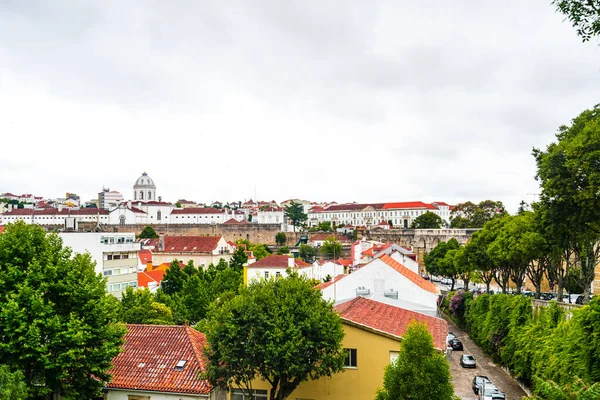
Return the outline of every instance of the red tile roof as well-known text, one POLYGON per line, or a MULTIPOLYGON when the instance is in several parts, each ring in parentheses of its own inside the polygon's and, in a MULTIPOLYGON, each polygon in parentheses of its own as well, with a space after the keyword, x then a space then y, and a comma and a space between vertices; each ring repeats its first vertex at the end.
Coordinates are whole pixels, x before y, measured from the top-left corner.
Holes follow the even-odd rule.
POLYGON ((146 271, 138 272, 138 287, 148 287, 149 282, 155 282, 159 285, 165 275, 165 271, 161 269, 159 270, 146 271))
POLYGON ((179 209, 175 209, 170 213, 173 214, 221 214, 225 213, 222 210, 214 208, 194 208, 190 207, 192 208, 179 209))
POLYGON ((416 201, 412 202, 402 202, 386 203, 383 208, 384 209, 413 209, 420 208, 433 209, 437 209, 434 205, 425 203, 420 201, 416 201))
MULTIPOLYGON (((249 265, 248 268, 288 268, 288 260, 290 257, 286 255, 270 255, 249 265)), ((294 259, 294 267, 299 268, 310 266, 310 264, 298 259, 294 259)))
POLYGON ((138 251, 138 256, 142 264, 146 265, 148 262, 152 262, 152 253, 151 251, 146 249, 143 249, 138 251))
POLYGON ((315 289, 321 290, 326 288, 332 285, 336 282, 337 282, 346 276, 347 275, 341 274, 339 275, 338 275, 331 280, 327 282, 324 282, 314 287, 317 288, 315 289))
MULTIPOLYGON (((177 252, 200 253, 204 253, 211 252, 217 249, 218 244, 222 236, 165 236, 164 241, 165 245, 164 252, 177 252)), ((156 239, 154 252, 158 252, 158 241, 156 239)))
POLYGON ((135 207, 131 207, 130 209, 132 212, 137 213, 146 214, 146 212, 144 212, 144 211, 140 209, 135 207))
POLYGON ((233 218, 230 219, 224 222, 224 224, 233 225, 245 224, 245 221, 239 221, 233 218))
POLYGON ((366 204, 350 203, 347 204, 333 204, 325 208, 323 212, 340 211, 353 210, 358 211, 362 210, 368 207, 371 207, 375 209, 382 209, 386 203, 372 203, 366 204))
POLYGON ((310 235, 308 242, 315 241, 323 241, 330 238, 334 238, 334 239, 343 243, 349 242, 347 243, 353 242, 346 236, 341 234, 331 233, 318 233, 310 235))
POLYGON ((208 382, 199 378, 199 374, 205 371, 202 349, 206 341, 205 335, 187 326, 131 325, 127 325, 128 332, 125 336, 124 351, 113 359, 113 366, 109 372, 112 376, 112 381, 106 384, 108 388, 206 395, 210 393, 211 388, 208 382), (174 369, 180 360, 186 360, 185 365, 182 370, 174 369))
POLYGON ((359 296, 351 300, 339 304, 334 307, 338 312, 343 320, 400 338, 402 338, 410 322, 417 321, 425 324, 433 338, 433 343, 436 348, 442 350, 446 350, 447 324, 445 320, 424 314, 408 310, 398 307, 359 296))
POLYGON ((38 215, 62 215, 66 216, 71 215, 75 216, 78 215, 108 215, 110 211, 103 209, 92 208, 76 209, 72 209, 64 208, 59 212, 57 208, 46 208, 42 209, 14 209, 11 211, 4 214, 6 216, 38 215))
POLYGON ((2 234, 4 230, 4 226, 0 226, 0 234, 2 234))
POLYGON ((414 283, 423 289, 435 294, 440 294, 439 289, 436 285, 431 282, 426 280, 416 273, 406 267, 386 254, 378 259, 381 260, 394 269, 399 272, 414 283))

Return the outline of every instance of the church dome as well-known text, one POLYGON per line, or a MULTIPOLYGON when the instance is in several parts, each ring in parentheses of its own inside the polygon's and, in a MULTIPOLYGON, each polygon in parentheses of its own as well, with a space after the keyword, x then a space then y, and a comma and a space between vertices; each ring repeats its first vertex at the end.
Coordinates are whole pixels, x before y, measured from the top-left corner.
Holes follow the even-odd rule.
POLYGON ((156 187, 152 178, 151 179, 145 171, 137 180, 134 186, 134 188, 156 188, 156 187))

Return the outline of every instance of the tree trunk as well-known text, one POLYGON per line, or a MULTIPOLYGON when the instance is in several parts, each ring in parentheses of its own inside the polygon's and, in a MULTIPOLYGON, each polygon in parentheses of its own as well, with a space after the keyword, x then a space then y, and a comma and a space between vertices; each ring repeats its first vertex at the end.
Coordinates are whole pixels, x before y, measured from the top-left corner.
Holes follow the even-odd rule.
POLYGON ((454 290, 455 282, 455 278, 453 277, 451 277, 452 283, 450 291, 453 291, 454 290))
POLYGON ((490 292, 490 287, 491 281, 484 282, 486 283, 486 293, 489 294, 490 292))
POLYGON ((536 288, 535 299, 539 300, 541 296, 541 283, 537 283, 537 285, 534 281, 535 290, 536 288))

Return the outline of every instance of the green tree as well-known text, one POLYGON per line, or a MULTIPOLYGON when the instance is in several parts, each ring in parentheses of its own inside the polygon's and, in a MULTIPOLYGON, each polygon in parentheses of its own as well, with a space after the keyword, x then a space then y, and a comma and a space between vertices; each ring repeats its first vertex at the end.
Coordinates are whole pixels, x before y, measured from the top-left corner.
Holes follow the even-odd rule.
POLYGON ((282 246, 286 243, 287 238, 285 232, 278 232, 275 237, 276 243, 277 245, 282 246))
POLYGON ((577 33, 581 37, 583 42, 585 42, 596 36, 600 35, 600 0, 553 0, 552 3, 555 7, 557 11, 565 15, 567 19, 571 22, 577 33))
POLYGON ((452 286, 451 290, 453 290, 457 272, 454 263, 454 257, 457 251, 460 247, 460 245, 456 239, 452 238, 447 242, 441 242, 424 257, 424 262, 427 272, 433 275, 450 277, 452 280, 452 286), (450 255, 446 256, 449 251, 453 251, 450 255))
POLYGON ((424 325, 416 322, 411 322, 408 326, 400 346, 398 358, 385 369, 383 388, 377 390, 376 400, 450 400, 454 399, 454 390, 451 380, 449 365, 443 354, 434 348, 431 334, 424 325))
POLYGON ((257 244, 253 245, 251 249, 256 260, 259 260, 269 255, 270 253, 264 244, 257 244))
POLYGON ((122 321, 128 324, 149 324, 166 325, 173 324, 173 317, 171 309, 164 304, 157 302, 151 292, 146 288, 135 289, 131 287, 127 287, 125 292, 122 297, 121 301, 122 307, 122 321))
POLYGON ((286 255, 290 253, 290 251, 288 247, 286 246, 282 246, 277 252, 278 255, 286 255))
POLYGON ((23 373, 19 370, 12 372, 8 366, 4 365, 0 365, 0 400, 24 400, 28 398, 27 393, 27 387, 23 373))
POLYGON ((316 228, 317 231, 330 232, 332 232, 333 231, 332 224, 330 221, 322 221, 321 223, 320 221, 316 228))
POLYGON ((161 283, 161 287, 165 294, 170 295, 181 291, 186 280, 187 276, 183 272, 179 261, 175 258, 167 269, 161 283))
POLYGON ((152 226, 146 226, 143 230, 138 237, 138 238, 142 239, 146 238, 150 239, 154 238, 158 238, 159 236, 156 232, 152 226))
POLYGON ((507 214, 504 206, 501 201, 485 200, 476 205, 470 201, 459 204, 450 212, 451 227, 460 229, 471 228, 481 228, 489 221, 498 216, 503 216, 507 214))
POLYGON ((342 244, 337 240, 335 236, 332 236, 325 239, 322 246, 319 249, 320 253, 327 258, 333 258, 333 259, 341 257, 342 249, 342 244))
POLYGON ((113 359, 120 351, 125 328, 118 320, 118 299, 106 293, 106 280, 95 272, 93 263, 89 254, 72 254, 69 248, 64 248, 61 239, 53 234, 47 235, 41 227, 18 222, 7 226, 0 238, 0 335, 0 364, 8 365, 12 370, 21 370, 28 384, 29 396, 33 398, 42 398, 57 393, 68 399, 94 398, 101 395, 101 388, 109 378, 107 372, 113 359))
POLYGON ((443 226, 444 222, 442 218, 436 214, 428 211, 414 219, 411 226, 411 229, 439 229, 443 226))
POLYGON ((208 322, 204 328, 209 346, 204 350, 208 360, 206 377, 213 386, 224 389, 237 386, 250 391, 252 379, 260 379, 271 384, 270 399, 284 400, 290 396, 300 383, 309 379, 315 380, 342 371, 346 354, 341 345, 344 333, 339 315, 332 308, 332 304, 324 300, 307 279, 290 270, 287 278, 260 281, 240 290, 240 294, 227 301, 216 302, 210 310, 208 322))
POLYGON ((302 224, 309 218, 305 212, 302 204, 291 201, 290 204, 285 207, 285 215, 290 221, 294 227, 294 233, 296 228, 303 225, 302 224))
POLYGON ((182 207, 181 203, 179 202, 181 201, 177 201, 175 205, 175 207, 181 209, 182 207))
POLYGON ((245 247, 238 244, 238 246, 234 252, 230 260, 229 265, 234 270, 241 272, 243 271, 243 267, 248 261, 248 257, 245 251, 245 247))
POLYGON ((562 386, 552 381, 544 381, 538 378, 536 386, 537 390, 540 396, 535 395, 528 399, 535 400, 596 400, 600 398, 600 382, 597 382, 591 385, 587 384, 578 378, 573 383, 562 386))
POLYGON ((299 257, 306 262, 310 262, 314 259, 315 255, 315 250, 313 246, 306 244, 300 244, 299 249, 299 257))
POLYGON ((600 104, 590 110, 586 110, 573 120, 571 126, 561 126, 556 136, 557 141, 549 144, 544 152, 538 149, 533 150, 537 165, 537 177, 542 189, 540 200, 557 231, 565 233, 568 238, 564 244, 571 248, 577 262, 581 268, 585 299, 587 300, 595 274, 595 270, 600 254, 600 248, 597 244, 600 239, 600 169, 597 164, 600 157, 600 104))

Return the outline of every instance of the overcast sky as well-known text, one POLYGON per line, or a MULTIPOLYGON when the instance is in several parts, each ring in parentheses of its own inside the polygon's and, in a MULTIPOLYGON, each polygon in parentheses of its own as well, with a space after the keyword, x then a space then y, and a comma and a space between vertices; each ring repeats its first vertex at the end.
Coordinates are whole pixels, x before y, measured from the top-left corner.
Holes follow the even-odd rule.
POLYGON ((521 199, 530 200, 538 190, 531 147, 544 147, 553 140, 557 128, 600 101, 600 49, 597 42, 583 44, 569 23, 554 11, 549 0, 465 1, 282 0, 128 0, 0 0, 0 191, 58 197, 70 190, 89 200, 105 185, 132 198, 132 184, 144 170, 156 181, 158 195, 167 200, 230 201, 255 198, 280 201, 290 198, 340 202, 431 201, 502 200, 510 211, 515 211, 521 199))

